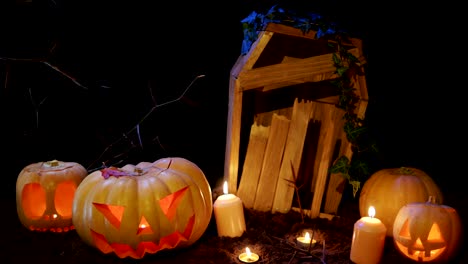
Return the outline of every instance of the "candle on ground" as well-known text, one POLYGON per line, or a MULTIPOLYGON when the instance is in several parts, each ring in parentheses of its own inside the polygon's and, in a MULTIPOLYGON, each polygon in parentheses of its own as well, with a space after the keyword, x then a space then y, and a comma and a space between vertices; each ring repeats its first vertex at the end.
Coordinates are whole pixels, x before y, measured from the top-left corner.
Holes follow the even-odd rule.
POLYGON ((255 253, 251 252, 249 248, 247 246, 246 248, 246 252, 244 253, 242 253, 238 256, 239 260, 245 263, 254 263, 258 261, 260 256, 255 253))
POLYGON ((227 182, 224 182, 223 189, 224 194, 218 197, 214 204, 213 208, 217 226, 218 236, 239 237, 243 234, 246 229, 245 222, 243 206, 241 199, 233 194, 228 194, 227 186, 227 182))
POLYGON ((309 232, 305 232, 305 235, 296 238, 296 244, 299 248, 308 250, 309 248, 309 247, 313 246, 316 242, 316 240, 311 238, 309 232))
POLYGON ((354 228, 351 247, 350 258, 354 263, 361 264, 375 264, 380 262, 384 246, 386 235, 386 227, 379 219, 375 218, 375 208, 371 205, 368 211, 369 217, 363 217, 355 223, 354 228))

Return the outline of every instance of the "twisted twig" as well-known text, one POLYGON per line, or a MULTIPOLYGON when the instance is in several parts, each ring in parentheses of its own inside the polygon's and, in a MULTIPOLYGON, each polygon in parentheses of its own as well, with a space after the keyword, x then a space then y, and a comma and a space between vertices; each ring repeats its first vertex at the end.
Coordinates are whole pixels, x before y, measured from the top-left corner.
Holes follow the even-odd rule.
MULTIPOLYGON (((142 147, 142 142, 140 132, 140 124, 152 114, 156 109, 176 102, 182 99, 195 82, 197 80, 200 78, 205 77, 205 75, 197 75, 182 93, 181 95, 174 99, 163 103, 161 104, 157 104, 153 99, 154 105, 149 112, 144 115, 135 126, 133 126, 130 130, 123 134, 123 136, 107 146, 104 150, 88 167, 88 171, 90 171, 89 167, 90 168, 101 159, 104 155, 106 153, 115 145, 124 139, 129 138, 126 136, 136 130, 137 132, 138 139, 140 143, 140 147, 142 147)), ((105 164, 102 165, 105 166, 105 164)), ((96 170, 100 168, 95 169, 96 170)))

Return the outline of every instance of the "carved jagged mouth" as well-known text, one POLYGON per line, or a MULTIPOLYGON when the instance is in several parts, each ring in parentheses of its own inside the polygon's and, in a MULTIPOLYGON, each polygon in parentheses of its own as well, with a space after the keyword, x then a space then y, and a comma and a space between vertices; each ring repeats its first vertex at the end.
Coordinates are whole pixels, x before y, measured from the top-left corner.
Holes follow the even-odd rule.
POLYGON ((144 241, 139 243, 136 249, 126 244, 118 243, 109 243, 105 237, 101 234, 92 230, 91 231, 92 236, 94 241, 94 245, 105 254, 113 252, 120 258, 124 258, 129 257, 139 259, 143 257, 147 253, 153 254, 164 249, 172 249, 178 246, 180 242, 188 241, 192 232, 195 218, 194 214, 189 220, 185 229, 182 233, 178 231, 161 238, 159 243, 151 241, 144 241))
POLYGON ((30 227, 29 225, 29 230, 33 231, 42 232, 48 232, 48 231, 56 233, 68 232, 68 231, 76 229, 73 227, 75 226, 63 227, 38 227, 31 225, 30 227))

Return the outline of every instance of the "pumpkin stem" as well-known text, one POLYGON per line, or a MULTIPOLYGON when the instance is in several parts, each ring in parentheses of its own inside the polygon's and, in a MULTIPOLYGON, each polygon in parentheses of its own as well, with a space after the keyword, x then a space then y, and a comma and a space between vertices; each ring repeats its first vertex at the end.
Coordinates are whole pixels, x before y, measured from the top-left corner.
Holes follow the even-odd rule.
POLYGON ((399 171, 400 171, 401 174, 408 175, 414 175, 414 171, 412 169, 405 167, 401 167, 399 171))
POLYGON ((55 167, 59 166, 59 161, 57 160, 53 160, 45 162, 45 165, 49 167, 55 167))

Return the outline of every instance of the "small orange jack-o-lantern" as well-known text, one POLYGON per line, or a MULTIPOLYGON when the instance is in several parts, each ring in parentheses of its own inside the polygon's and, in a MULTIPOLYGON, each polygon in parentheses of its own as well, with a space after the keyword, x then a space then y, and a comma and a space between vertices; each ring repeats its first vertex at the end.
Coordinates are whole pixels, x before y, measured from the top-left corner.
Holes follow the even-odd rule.
POLYGON ((87 170, 80 164, 73 162, 64 162, 56 160, 35 163, 27 166, 19 173, 16 184, 16 200, 18 216, 22 224, 30 230, 37 231, 66 232, 73 229, 72 220, 72 204, 75 191, 80 183, 88 174, 87 170))
POLYGON ((73 203, 73 223, 78 234, 84 242, 98 249, 105 254, 113 252, 120 258, 130 257, 136 259, 142 259, 146 253, 151 254, 164 250, 186 247, 197 241, 205 231, 210 221, 212 212, 212 196, 209 184, 200 168, 192 162, 182 158, 164 158, 151 163, 143 162, 136 165, 128 164, 121 168, 110 167, 89 174, 78 187, 73 203))
POLYGON ((433 196, 431 196, 428 202, 420 202, 410 203, 401 208, 396 216, 393 228, 393 238, 396 248, 405 256, 415 261, 421 262, 440 263, 448 263, 454 256, 460 245, 462 230, 461 220, 455 209, 445 205, 436 204, 433 196))

